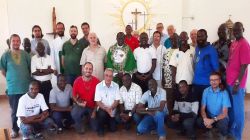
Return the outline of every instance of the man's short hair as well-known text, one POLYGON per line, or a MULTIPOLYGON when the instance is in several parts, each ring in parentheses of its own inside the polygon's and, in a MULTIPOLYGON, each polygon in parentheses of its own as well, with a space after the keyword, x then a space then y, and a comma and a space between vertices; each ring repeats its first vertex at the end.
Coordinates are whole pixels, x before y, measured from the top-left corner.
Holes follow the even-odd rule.
POLYGON ((159 33, 161 38, 162 34, 158 31, 155 31, 153 34, 153 36, 158 33, 158 35, 159 33))
POLYGON ((89 27, 90 27, 88 23, 87 22, 83 22, 81 25, 81 29, 83 25, 84 26, 87 25, 89 29, 89 27))
POLYGON ((209 75, 211 76, 215 75, 219 76, 220 80, 221 78, 221 73, 219 72, 213 72, 209 75))
POLYGON ((10 44, 13 37, 18 37, 21 42, 20 36, 17 34, 12 34, 10 37, 9 42, 10 44))
POLYGON ((188 85, 187 81, 186 80, 182 80, 178 83, 180 84, 184 84, 188 85))
POLYGON ((33 85, 31 86, 35 85, 38 86, 39 90, 40 88, 41 83, 37 80, 32 80, 29 85, 33 85))
POLYGON ((82 66, 82 68, 86 66, 88 64, 90 64, 93 68, 93 64, 90 62, 85 62, 82 66))
POLYGON ((59 25, 59 24, 63 25, 64 29, 65 28, 64 23, 60 22, 56 22, 58 23, 55 25, 59 25))
POLYGON ((196 32, 198 33, 199 32, 204 32, 207 37, 207 31, 204 29, 200 29, 196 32))
POLYGON ((123 77, 128 77, 132 78, 130 74, 129 73, 125 73, 124 75, 123 73, 123 77))
POLYGON ((32 28, 32 38, 34 38, 33 31, 35 28, 39 28, 41 32, 41 37, 42 39, 44 35, 43 35, 41 27, 38 25, 34 25, 32 28))
POLYGON ((58 74, 57 77, 57 83, 59 80, 59 78, 64 77, 65 79, 65 75, 63 74, 58 74))
POLYGON ((71 30, 73 28, 78 29, 77 26, 73 25, 71 25, 70 28, 71 30))

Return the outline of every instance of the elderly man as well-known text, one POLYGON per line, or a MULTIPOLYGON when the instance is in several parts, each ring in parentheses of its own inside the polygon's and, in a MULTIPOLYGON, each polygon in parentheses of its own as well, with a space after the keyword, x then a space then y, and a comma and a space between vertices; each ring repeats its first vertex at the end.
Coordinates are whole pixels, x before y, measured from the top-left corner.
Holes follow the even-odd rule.
POLYGON ((165 40, 164 45, 167 49, 170 48, 171 48, 172 44, 170 38, 173 38, 171 37, 175 34, 176 30, 174 26, 173 25, 169 25, 167 28, 167 30, 169 38, 165 40))
POLYGON ((190 35, 191 41, 190 46, 194 48, 196 47, 197 43, 197 32, 198 30, 197 29, 193 29, 192 31, 191 29, 190 35))
MULTIPOLYGON (((164 43, 166 40, 167 38, 168 40, 168 35, 163 32, 164 30, 164 28, 163 23, 157 23, 156 27, 156 31, 160 32, 161 35, 160 42, 161 45, 164 45, 164 43)), ((149 41, 149 44, 152 45, 153 43, 153 36, 152 36, 149 41)))

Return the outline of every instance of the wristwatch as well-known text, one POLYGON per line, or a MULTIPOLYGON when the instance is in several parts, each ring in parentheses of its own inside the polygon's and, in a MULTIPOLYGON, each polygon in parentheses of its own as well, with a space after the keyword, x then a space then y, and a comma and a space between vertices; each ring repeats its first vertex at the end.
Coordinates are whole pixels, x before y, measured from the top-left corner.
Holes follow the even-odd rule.
POLYGON ((235 81, 235 85, 239 85, 240 83, 238 79, 235 81))
POLYGON ((216 123, 218 121, 217 117, 214 117, 213 119, 216 123))
POLYGON ((145 108, 146 111, 148 111, 148 108, 145 108))

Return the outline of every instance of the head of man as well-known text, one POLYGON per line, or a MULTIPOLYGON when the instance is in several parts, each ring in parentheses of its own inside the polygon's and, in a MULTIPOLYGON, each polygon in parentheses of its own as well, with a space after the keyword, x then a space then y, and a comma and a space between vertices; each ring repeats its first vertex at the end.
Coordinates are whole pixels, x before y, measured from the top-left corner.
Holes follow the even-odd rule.
POLYGON ((10 40, 9 37, 6 41, 6 45, 7 43, 9 50, 10 48, 10 40))
POLYGON ((56 25, 56 34, 57 32, 58 36, 63 37, 64 35, 65 27, 63 23, 62 22, 58 22, 56 25))
POLYGON ((31 53, 31 44, 29 38, 24 38, 23 41, 23 43, 22 43, 25 51, 29 53, 30 51, 31 53))
POLYGON ((71 39, 76 39, 76 38, 78 34, 78 30, 76 26, 73 25, 70 27, 70 31, 69 31, 71 39))
POLYGON ((153 44, 158 46, 159 44, 160 46, 161 37, 161 33, 159 31, 155 31, 153 34, 153 44))
POLYGON ((45 47, 43 43, 42 42, 38 42, 37 45, 36 50, 39 56, 42 57, 45 55, 45 47))
POLYGON ((60 90, 64 91, 65 88, 67 83, 66 80, 65 76, 63 74, 59 74, 57 77, 57 85, 60 90))
POLYGON ((123 46, 124 44, 125 34, 123 32, 119 32, 119 34, 118 32, 116 37, 117 43, 119 46, 123 46))
POLYGON ((126 35, 131 35, 131 34, 133 30, 131 26, 132 25, 127 25, 125 29, 126 35))
POLYGON ((198 30, 197 29, 193 29, 192 31, 191 29, 190 36, 192 43, 196 43, 197 41, 197 32, 198 30))
POLYGON ((90 44, 90 46, 96 46, 98 41, 97 39, 97 35, 94 33, 89 33, 88 38, 88 40, 90 44))
POLYGON ((84 35, 85 36, 87 37, 88 36, 90 31, 90 27, 88 23, 87 22, 83 22, 85 23, 82 23, 81 28, 84 35))
POLYGON ((173 25, 169 25, 167 28, 167 30, 169 37, 173 36, 176 31, 176 30, 173 25))
POLYGON ((130 89, 132 83, 132 79, 130 74, 129 73, 125 73, 122 78, 122 80, 123 86, 124 86, 128 89, 130 89))
POLYGON ((198 47, 202 48, 206 46, 207 42, 207 36, 208 38, 207 33, 208 32, 204 29, 200 29, 199 31, 198 29, 197 36, 197 41, 198 47))
POLYGON ((42 30, 40 26, 38 25, 34 25, 32 28, 32 38, 40 39, 43 38, 42 30))
POLYGON ((236 39, 237 40, 241 39, 243 36, 244 28, 242 23, 240 22, 236 22, 235 24, 234 22, 233 29, 233 34, 236 39))
POLYGON ((225 40, 226 41, 228 37, 228 33, 227 35, 228 31, 226 24, 221 24, 218 29, 217 33, 220 40, 225 40))
POLYGON ((187 95, 189 91, 189 87, 186 81, 185 80, 181 80, 178 85, 178 88, 181 95, 183 96, 187 95))
POLYGON ((157 23, 156 27, 156 31, 160 32, 162 35, 162 33, 164 29, 164 27, 162 23, 157 23))
POLYGON ((157 85, 158 87, 156 80, 154 79, 150 79, 148 82, 148 87, 151 92, 152 95, 154 96, 157 92, 157 85))
POLYGON ((212 89, 216 89, 219 88, 219 87, 221 83, 221 77, 220 73, 216 72, 214 72, 210 74, 210 84, 212 88, 212 89))
POLYGON ((82 73, 83 77, 90 78, 92 76, 93 70, 93 64, 90 62, 86 62, 82 67, 82 73))
POLYGON ((31 81, 31 83, 29 85, 29 90, 28 94, 31 98, 35 99, 33 98, 37 98, 35 97, 37 96, 39 92, 40 84, 37 80, 33 80, 35 81, 31 81))
POLYGON ((143 47, 147 47, 148 45, 148 34, 145 32, 144 32, 140 34, 140 46, 143 47))
POLYGON ((106 68, 104 72, 104 76, 105 84, 109 86, 110 86, 111 83, 113 79, 113 70, 110 68, 106 68))
POLYGON ((172 44, 172 48, 178 48, 179 46, 179 39, 180 41, 178 34, 174 33, 170 38, 172 44))
POLYGON ((180 36, 180 40, 181 44, 180 49, 185 52, 189 47, 188 42, 189 37, 188 36, 187 32, 183 31, 184 32, 181 32, 180 36))
POLYGON ((21 39, 20 39, 19 35, 15 34, 12 34, 10 37, 10 45, 11 49, 15 50, 19 50, 20 48, 21 43, 21 39))

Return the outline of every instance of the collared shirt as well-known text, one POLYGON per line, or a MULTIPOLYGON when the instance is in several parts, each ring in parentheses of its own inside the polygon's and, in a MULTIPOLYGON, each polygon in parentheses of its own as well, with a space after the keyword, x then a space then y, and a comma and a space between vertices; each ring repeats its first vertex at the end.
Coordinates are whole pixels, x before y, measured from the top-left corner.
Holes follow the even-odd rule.
POLYGON ((55 87, 54 86, 50 92, 49 103, 53 103, 57 105, 55 106, 62 107, 66 107, 70 106, 70 99, 72 96, 72 88, 70 84, 67 84, 65 87, 65 89, 63 91, 59 89, 57 85, 55 87))
POLYGON ((62 37, 58 36, 57 38, 52 41, 51 46, 51 56, 53 63, 54 61, 55 67, 55 71, 56 69, 59 75, 61 72, 61 62, 62 48, 63 44, 69 39, 65 36, 62 37))
POLYGON ((103 73, 104 75, 104 64, 106 61, 106 51, 103 47, 99 46, 96 48, 95 52, 91 51, 91 49, 89 45, 88 47, 83 50, 80 62, 80 65, 84 65, 87 62, 91 62, 93 65, 93 73, 92 75, 96 77, 100 80, 103 80, 104 76, 103 73))
POLYGON ((92 108, 96 107, 95 106, 94 98, 95 98, 96 87, 99 82, 99 81, 96 77, 92 76, 92 78, 88 81, 84 81, 82 76, 79 76, 75 81, 73 85, 73 95, 74 97, 78 97, 82 100, 87 102, 86 106, 92 108))
POLYGON ((13 56, 11 50, 7 50, 1 57, 0 64, 0 70, 4 70, 6 73, 6 78, 8 93, 8 95, 21 94, 22 94, 26 93, 29 89, 29 84, 31 79, 30 72, 30 66, 31 60, 29 54, 23 50, 20 50, 20 62, 18 63, 15 62, 13 58, 13 56))
MULTIPOLYGON (((160 44, 164 46, 165 41, 170 37, 166 34, 164 33, 162 33, 161 40, 160 39, 160 44)), ((151 36, 149 40, 149 44, 152 45, 153 43, 153 36, 151 36)))
POLYGON ((223 112, 223 108, 227 108, 231 107, 231 105, 228 93, 226 90, 221 91, 218 87, 214 92, 211 86, 207 88, 206 88, 203 93, 202 99, 202 103, 200 103, 204 106, 206 106, 207 114, 211 117, 215 117, 222 113, 223 112))
POLYGON ((33 54, 37 54, 36 47, 37 49, 37 44, 38 42, 42 42, 44 44, 45 48, 45 50, 46 54, 50 55, 50 50, 51 52, 50 47, 48 41, 44 39, 39 40, 34 38, 31 40, 31 50, 33 54))
POLYGON ((78 40, 74 45, 73 45, 70 40, 68 40, 63 44, 62 53, 62 54, 64 58, 64 71, 65 75, 79 75, 81 74, 81 70, 80 61, 81 57, 84 47, 78 40))
POLYGON ((103 81, 98 84, 97 83, 95 97, 95 101, 98 101, 102 102, 105 106, 109 107, 113 106, 112 105, 115 101, 119 101, 121 99, 120 96, 119 91, 119 87, 117 83, 116 85, 116 83, 112 81, 110 86, 109 87, 106 85, 104 79, 103 81))
MULTIPOLYGON (((48 55, 46 55, 42 57, 38 56, 40 55, 36 55, 32 57, 31 62, 31 73, 33 73, 37 71, 37 69, 48 69, 49 65, 53 71, 55 69, 54 67, 54 63, 52 61, 51 57, 48 55)), ((46 81, 51 80, 52 76, 52 74, 50 74, 41 76, 33 75, 33 78, 39 81, 46 81)))
MULTIPOLYGON (((240 69, 241 65, 248 64, 250 64, 250 46, 248 42, 245 38, 243 38, 238 41, 236 39, 231 45, 230 49, 229 58, 226 70, 226 76, 227 84, 231 86, 233 85, 238 78, 240 71, 240 69)), ((246 84, 247 77, 248 71, 248 69, 247 68, 242 79, 240 85, 241 88, 245 88, 246 84)))
POLYGON ((133 83, 131 83, 131 86, 129 90, 124 86, 123 85, 120 89, 120 93, 119 91, 121 97, 120 104, 124 104, 125 110, 132 110, 136 104, 138 104, 141 98, 142 94, 142 89, 137 84, 133 83))
MULTIPOLYGON (((88 47, 89 45, 89 41, 84 37, 83 37, 79 40, 80 44, 82 44, 84 48, 88 47)), ((101 44, 99 38, 97 38, 97 44, 101 46, 101 44)))
POLYGON ((156 55, 156 53, 154 49, 150 47, 151 48, 147 48, 139 47, 134 50, 134 56, 136 61, 137 67, 137 71, 140 73, 145 73, 149 72, 152 66, 152 60, 157 58, 156 55))
POLYGON ((125 37, 125 44, 127 44, 130 48, 132 51, 133 52, 138 46, 139 48, 139 43, 138 39, 133 36, 129 37, 131 38, 125 37))
MULTIPOLYGON (((160 107, 160 102, 162 101, 166 101, 166 91, 163 89, 159 87, 157 89, 157 94, 156 92, 155 96, 153 96, 151 95, 151 91, 149 90, 145 92, 142 96, 141 101, 140 99, 140 103, 145 104, 147 103, 148 104, 148 108, 156 108, 160 107)), ((167 110, 167 107, 166 104, 164 110, 167 110)))
POLYGON ((194 73, 193 84, 200 85, 210 85, 210 81, 209 78, 211 73, 215 71, 219 71, 219 64, 218 55, 216 49, 211 45, 209 44, 202 48, 201 48, 197 46, 195 49, 194 67, 194 73))
POLYGON ((190 49, 186 50, 186 52, 181 51, 178 49, 174 50, 173 54, 172 55, 170 60, 169 65, 176 67, 176 83, 178 83, 182 80, 186 80, 189 85, 193 84, 192 83, 194 72, 193 64, 194 56, 194 50, 191 46, 190 49))
POLYGON ((156 48, 153 44, 149 47, 152 48, 155 50, 155 51, 157 59, 156 63, 156 67, 153 73, 153 78, 156 80, 160 80, 162 79, 162 75, 163 59, 164 55, 167 53, 167 49, 162 45, 161 45, 156 48))

